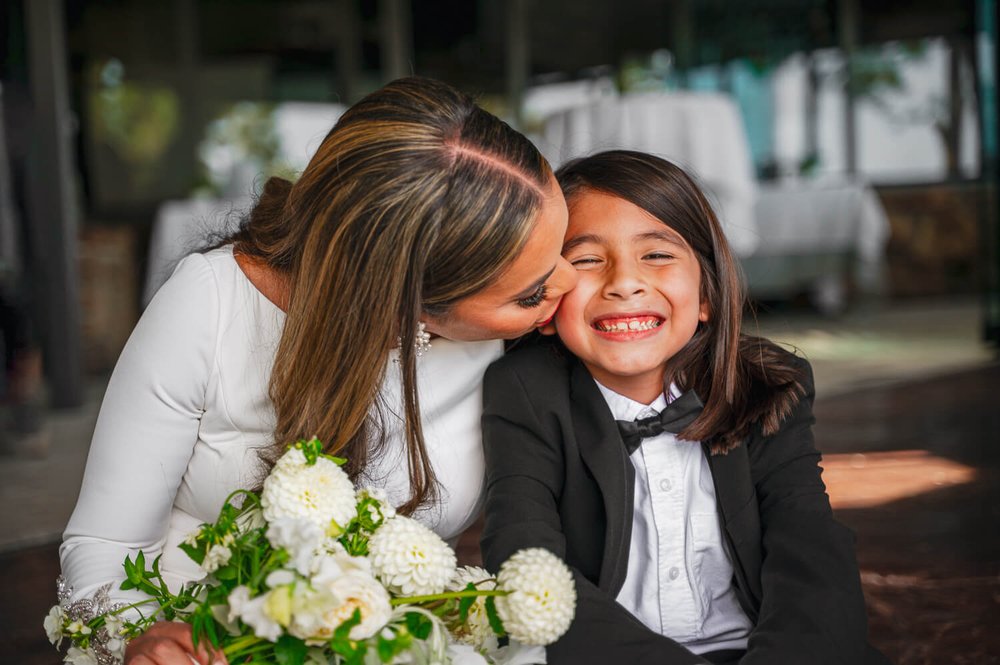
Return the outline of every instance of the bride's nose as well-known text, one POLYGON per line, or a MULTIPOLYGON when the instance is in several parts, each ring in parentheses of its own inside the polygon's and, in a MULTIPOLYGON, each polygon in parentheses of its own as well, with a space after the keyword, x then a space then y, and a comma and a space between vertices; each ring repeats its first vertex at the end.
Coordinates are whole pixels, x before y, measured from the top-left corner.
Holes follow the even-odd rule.
POLYGON ((577 270, 565 259, 560 256, 555 270, 549 282, 554 291, 553 295, 557 296, 561 296, 570 291, 576 286, 578 279, 577 270))

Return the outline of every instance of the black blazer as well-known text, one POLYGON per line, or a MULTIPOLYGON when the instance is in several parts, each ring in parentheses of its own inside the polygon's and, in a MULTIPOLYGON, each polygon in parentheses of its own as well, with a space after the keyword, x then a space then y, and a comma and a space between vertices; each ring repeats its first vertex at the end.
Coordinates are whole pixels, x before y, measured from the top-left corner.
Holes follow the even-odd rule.
MULTIPOLYGON (((504 560, 522 547, 544 547, 564 558, 574 571, 578 594, 577 614, 567 634, 548 649, 549 663, 650 663, 676 665, 708 662, 667 637, 650 630, 614 600, 626 576, 632 522, 634 471, 605 400, 584 365, 554 345, 542 344, 513 351, 493 364, 486 373, 483 422, 487 474, 486 517, 481 543, 486 567, 495 571, 504 560)), ((814 388, 808 362, 794 358, 803 371, 804 396, 776 434, 764 438, 759 429, 726 455, 708 455, 724 539, 734 567, 734 581, 740 603, 754 625, 742 665, 797 665, 886 663, 885 657, 867 644, 867 620, 854 550, 854 534, 833 519, 811 431, 814 388)))

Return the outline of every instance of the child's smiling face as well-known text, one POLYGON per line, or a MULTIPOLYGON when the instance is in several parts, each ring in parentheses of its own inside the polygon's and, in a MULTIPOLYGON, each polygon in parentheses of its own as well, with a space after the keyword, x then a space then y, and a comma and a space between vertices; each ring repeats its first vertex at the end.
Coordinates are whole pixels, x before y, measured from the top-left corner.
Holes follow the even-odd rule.
POLYGON ((690 246, 673 230, 637 206, 621 198, 591 190, 585 190, 573 196, 569 203, 570 215, 563 255, 576 269, 579 279, 576 288, 564 296, 554 322, 559 336, 599 382, 617 392, 642 403, 650 403, 663 391, 664 364, 692 338, 700 321, 708 321, 708 305, 700 299, 700 266, 690 246))

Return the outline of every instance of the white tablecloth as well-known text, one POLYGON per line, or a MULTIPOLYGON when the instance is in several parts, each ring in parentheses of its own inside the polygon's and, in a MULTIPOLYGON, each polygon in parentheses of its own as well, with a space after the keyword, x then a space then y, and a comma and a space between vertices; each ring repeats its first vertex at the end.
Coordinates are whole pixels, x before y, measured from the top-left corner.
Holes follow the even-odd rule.
POLYGON ((853 277, 859 289, 869 292, 880 292, 882 285, 885 250, 890 234, 889 222, 878 195, 870 185, 860 180, 826 178, 816 181, 794 179, 761 186, 755 207, 755 215, 761 242, 752 256, 757 257, 788 255, 802 255, 819 252, 843 252, 853 256, 853 277))
POLYGON ((604 99, 557 113, 546 119, 538 141, 539 147, 555 166, 572 158, 610 149, 630 149, 653 153, 677 163, 698 179, 714 205, 736 255, 749 255, 756 249, 759 236, 754 218, 753 208, 757 193, 755 174, 746 133, 738 107, 730 97, 719 93, 701 92, 632 93, 619 98, 604 99))
POLYGON ((166 201, 158 209, 152 231, 142 303, 144 307, 171 274, 177 262, 187 254, 208 245, 213 236, 229 228, 235 229, 241 217, 252 205, 251 198, 241 199, 193 199, 166 201))

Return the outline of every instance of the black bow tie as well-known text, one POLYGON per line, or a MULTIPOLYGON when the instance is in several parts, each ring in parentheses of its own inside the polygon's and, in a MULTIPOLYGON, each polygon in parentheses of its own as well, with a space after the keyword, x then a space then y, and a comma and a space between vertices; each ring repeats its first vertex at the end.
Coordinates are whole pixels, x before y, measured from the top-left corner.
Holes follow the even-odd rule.
POLYGON ((673 401, 662 411, 657 415, 631 421, 616 420, 617 425, 628 454, 630 455, 640 446, 643 439, 653 437, 666 432, 676 434, 680 432, 696 419, 702 410, 703 406, 698 396, 692 391, 688 391, 673 401))

